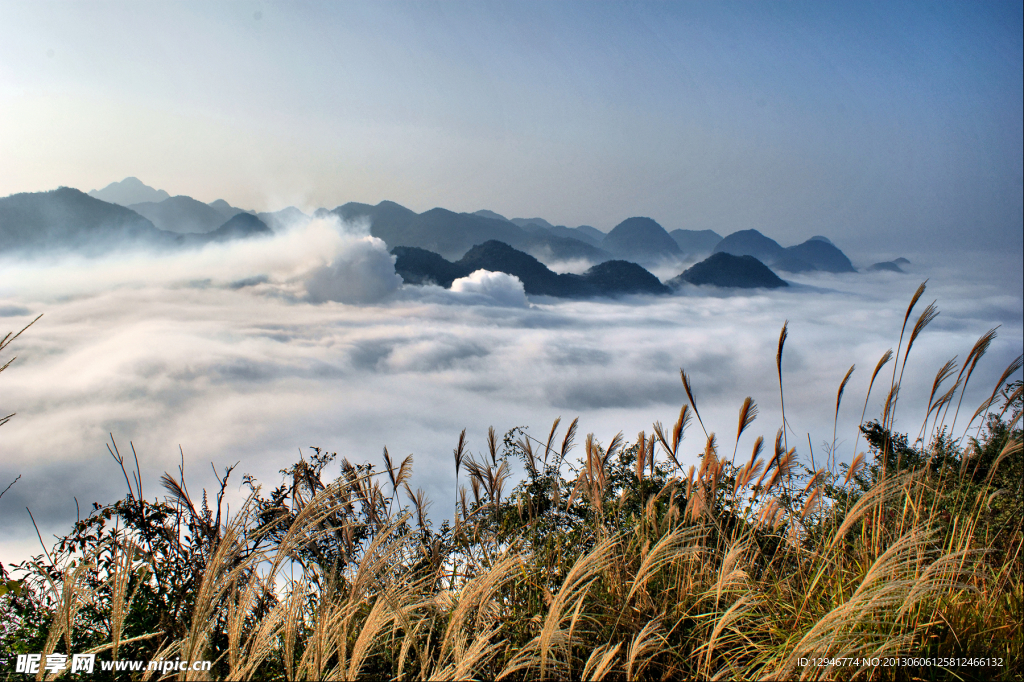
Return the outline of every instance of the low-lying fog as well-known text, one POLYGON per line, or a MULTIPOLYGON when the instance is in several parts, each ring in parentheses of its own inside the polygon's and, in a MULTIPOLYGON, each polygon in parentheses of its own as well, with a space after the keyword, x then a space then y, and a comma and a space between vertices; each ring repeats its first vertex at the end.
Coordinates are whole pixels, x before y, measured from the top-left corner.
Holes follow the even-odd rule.
MULTIPOLYGON (((403 286, 384 244, 358 227, 317 221, 269 239, 208 246, 199 252, 112 255, 104 259, 58 258, 0 263, 0 333, 18 330, 40 312, 45 315, 6 351, 19 358, 0 377, 0 414, 18 413, 0 432, 0 488, 23 476, 0 500, 5 531, 0 547, 5 563, 40 550, 25 507, 29 505, 45 537, 68 531, 77 511, 124 495, 125 481, 104 447, 111 432, 124 453, 132 440, 139 455, 146 497, 161 495, 157 476, 178 466, 180 448, 193 491, 212 482, 210 467, 240 463, 231 483, 237 501, 243 472, 272 485, 307 446, 319 445, 355 461, 379 461, 384 445, 395 455, 415 454, 414 484, 428 491, 437 520, 450 514, 455 479, 452 452, 460 429, 467 428, 471 451, 484 450, 486 430, 526 425, 543 438, 555 417, 580 417, 580 438, 591 431, 604 443, 621 429, 629 439, 656 420, 672 424, 685 398, 678 369, 691 374, 698 407, 708 429, 718 432, 721 452, 731 454, 740 403, 750 394, 761 413, 739 444, 747 454, 756 435, 772 439, 780 422, 775 356, 780 326, 790 320, 783 364, 787 416, 799 454, 806 459, 808 432, 817 457, 831 438, 836 390, 849 365, 857 364, 838 417, 839 454, 849 461, 870 374, 883 351, 896 345, 906 305, 919 282, 931 278, 915 314, 935 298, 941 313, 912 348, 897 415, 897 428, 917 434, 935 371, 954 354, 962 359, 982 332, 1001 324, 998 337, 972 377, 963 411, 971 413, 1022 346, 1022 299, 1016 285, 993 274, 999 267, 914 263, 911 274, 871 273, 787 277, 794 286, 772 292, 687 288, 674 296, 585 301, 526 298, 517 279, 503 274, 476 273, 447 289, 403 286)), ((695 422, 683 444, 691 464, 705 442, 695 422)), ((868 405, 868 418, 878 413, 888 385, 890 364, 868 405)))

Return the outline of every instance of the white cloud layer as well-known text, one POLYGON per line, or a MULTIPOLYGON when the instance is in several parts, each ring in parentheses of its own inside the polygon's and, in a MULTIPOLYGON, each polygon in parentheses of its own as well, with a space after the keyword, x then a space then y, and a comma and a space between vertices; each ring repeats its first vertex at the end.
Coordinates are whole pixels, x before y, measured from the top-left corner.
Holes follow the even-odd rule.
POLYGON ((480 269, 463 278, 459 278, 453 281, 450 289, 454 292, 489 299, 502 306, 521 307, 528 305, 523 283, 516 276, 505 273, 488 271, 480 269))
MULTIPOLYGON (((520 281, 505 274, 477 271, 447 291, 436 287, 400 287, 384 244, 347 225, 315 221, 268 239, 210 246, 200 251, 162 255, 122 254, 99 260, 8 262, 0 266, 0 332, 19 329, 39 312, 46 315, 8 350, 19 358, 0 378, 0 414, 18 413, 0 432, 0 485, 24 476, 0 501, 6 534, 0 542, 0 561, 24 556, 37 542, 24 506, 31 507, 44 535, 67 531, 77 509, 122 496, 124 483, 104 446, 111 432, 124 451, 131 440, 139 454, 146 496, 154 497, 159 473, 177 467, 182 453, 192 486, 210 485, 209 463, 234 464, 268 484, 307 446, 319 445, 355 461, 378 461, 381 449, 416 456, 414 484, 427 489, 439 514, 449 511, 455 478, 450 454, 459 430, 468 428, 471 450, 483 449, 485 429, 526 425, 544 435, 554 417, 580 417, 580 430, 606 442, 621 429, 629 438, 656 420, 672 423, 685 399, 677 371, 683 366, 691 376, 701 417, 731 452, 739 404, 750 394, 762 411, 738 446, 742 453, 760 433, 771 439, 780 423, 775 357, 779 328, 788 318, 791 329, 783 360, 787 418, 800 455, 806 459, 808 434, 817 456, 832 436, 836 388, 849 365, 858 365, 838 416, 839 455, 849 460, 871 371, 882 352, 896 344, 908 300, 921 279, 930 278, 923 305, 937 298, 941 314, 914 344, 900 400, 896 428, 917 434, 935 370, 952 355, 963 358, 979 335, 1000 323, 999 336, 972 379, 965 404, 972 408, 992 391, 992 383, 1022 347, 1022 296, 980 264, 919 267, 912 276, 880 273, 796 277, 789 290, 743 292, 687 287, 678 296, 592 301, 526 300, 520 281)), ((693 462, 704 443, 696 423, 684 442, 685 460, 693 462)), ((885 391, 876 388, 867 406, 868 417, 878 413, 885 391)))
POLYGON ((386 244, 378 238, 368 236, 348 241, 331 264, 315 269, 308 278, 306 284, 309 300, 313 302, 335 301, 345 303, 371 303, 381 301, 402 286, 402 278, 394 272, 395 257, 388 253, 386 244))

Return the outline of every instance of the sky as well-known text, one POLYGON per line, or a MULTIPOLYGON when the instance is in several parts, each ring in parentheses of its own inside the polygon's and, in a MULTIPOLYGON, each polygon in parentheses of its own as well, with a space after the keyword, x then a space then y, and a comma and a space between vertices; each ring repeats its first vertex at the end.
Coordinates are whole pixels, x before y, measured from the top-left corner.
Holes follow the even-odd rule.
POLYGON ((1019 2, 953 3, 730 3, 526 3, 16 2, 2 1, 0 14, 0 195, 68 185, 87 191, 131 175, 167 192, 259 210, 393 200, 420 212, 438 206, 461 212, 487 208, 511 217, 542 217, 556 224, 589 224, 605 231, 634 214, 652 217, 668 229, 760 230, 787 245, 821 233, 845 249, 899 248, 905 252, 1022 251, 1022 8, 1019 2))

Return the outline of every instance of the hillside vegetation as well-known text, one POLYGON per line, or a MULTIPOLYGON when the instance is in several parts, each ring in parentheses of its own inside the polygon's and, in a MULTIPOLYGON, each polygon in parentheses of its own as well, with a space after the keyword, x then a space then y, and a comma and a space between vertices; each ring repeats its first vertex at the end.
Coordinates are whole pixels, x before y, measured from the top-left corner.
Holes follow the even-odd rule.
MULTIPOLYGON (((222 495, 238 474, 224 469, 219 490, 191 494, 181 472, 164 474, 162 498, 148 499, 115 444, 111 449, 128 482, 126 498, 94 510, 36 561, 8 567, 1 601, 2 657, 26 652, 97 653, 102 659, 213 659, 212 677, 234 679, 1020 679, 1024 599, 1021 564, 1024 461, 1021 451, 1021 357, 1012 362, 980 407, 962 404, 964 391, 996 333, 984 334, 959 366, 952 360, 939 370, 919 434, 893 432, 900 385, 910 350, 936 312, 932 305, 913 318, 923 284, 909 305, 895 353, 888 351, 873 369, 852 465, 841 464, 835 434, 823 453, 798 453, 789 431, 775 426, 749 450, 737 451, 742 435, 753 435, 758 408, 748 397, 741 405, 737 424, 705 425, 699 414, 699 390, 680 372, 687 399, 674 425, 653 424, 651 432, 603 443, 558 420, 541 435, 520 427, 499 436, 492 428, 479 452, 461 435, 454 439, 455 507, 431 510, 423 492, 410 488, 413 455, 399 461, 385 449, 378 463, 355 463, 319 448, 282 470, 282 483, 269 490, 247 476, 248 502, 228 515, 222 495), (864 422, 871 396, 885 400, 882 413, 864 422), (697 452, 699 465, 683 466, 697 452)), ((852 367, 834 393, 821 396, 840 410, 852 367)), ((781 367, 788 330, 784 324, 778 345, 779 397, 785 396, 781 367)))

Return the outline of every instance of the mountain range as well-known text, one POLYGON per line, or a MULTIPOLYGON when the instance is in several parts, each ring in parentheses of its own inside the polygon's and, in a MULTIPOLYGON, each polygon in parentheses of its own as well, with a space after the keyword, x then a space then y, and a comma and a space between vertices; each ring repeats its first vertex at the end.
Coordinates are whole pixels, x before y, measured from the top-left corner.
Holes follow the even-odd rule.
POLYGON ((606 234, 588 225, 573 227, 554 225, 542 218, 508 218, 487 209, 469 213, 459 213, 437 208, 418 214, 393 202, 384 201, 374 206, 350 202, 320 215, 332 213, 345 220, 369 220, 371 234, 384 240, 390 247, 405 246, 429 250, 456 261, 473 246, 489 240, 500 241, 546 262, 576 260, 586 260, 597 263, 609 260, 624 260, 646 265, 698 257, 710 253, 720 238, 715 232, 677 230, 672 235, 654 220, 642 217, 627 218, 606 234))
POLYGON ((0 251, 38 251, 54 249, 90 252, 102 250, 102 243, 134 244, 145 243, 168 243, 172 235, 158 229, 148 220, 130 209, 94 198, 75 189, 63 187, 48 192, 16 194, 0 199, 0 251))
POLYGON ((158 229, 182 233, 205 233, 216 229, 227 221, 243 211, 229 206, 225 201, 221 200, 208 204, 199 201, 187 196, 174 196, 159 202, 145 202, 128 205, 130 209, 150 220, 158 229))
POLYGON ((714 254, 664 284, 641 266, 628 261, 612 260, 597 264, 581 275, 555 273, 535 258, 504 243, 492 240, 473 247, 459 261, 451 262, 435 252, 416 247, 394 247, 391 252, 396 258, 395 269, 406 284, 421 285, 435 284, 449 289, 454 281, 481 269, 514 275, 521 281, 527 294, 572 298, 603 296, 612 297, 627 294, 665 294, 686 284, 707 285, 729 288, 775 288, 789 285, 753 256, 735 256, 722 252, 714 254))
MULTIPOLYGON (((201 245, 209 242, 272 234, 270 228, 257 217, 247 213, 236 214, 229 219, 221 220, 213 207, 207 207, 219 217, 211 223, 214 228, 200 233, 162 229, 135 210, 99 199, 72 188, 63 187, 48 192, 22 193, 0 198, 0 252, 37 252, 51 250, 67 250, 93 255, 127 247, 155 247, 160 248, 201 245)), ((194 209, 191 203, 199 203, 187 197, 180 197, 188 202, 174 202, 194 209)), ((160 203, 172 202, 179 197, 171 197, 160 203)))
MULTIPOLYGON (((819 235, 789 248, 751 228, 720 237, 715 231, 675 229, 671 233, 650 217, 627 217, 606 234, 590 226, 555 225, 542 218, 509 218, 488 209, 464 214, 437 207, 419 214, 390 200, 377 204, 347 203, 330 210, 318 208, 313 217, 335 216, 346 221, 366 221, 371 235, 379 238, 410 264, 402 274, 411 282, 425 278, 443 284, 466 274, 465 268, 480 269, 481 259, 500 264, 499 271, 526 277, 527 292, 577 296, 596 292, 659 291, 663 285, 643 267, 688 263, 710 254, 752 258, 754 262, 717 257, 701 261, 670 282, 726 286, 781 286, 785 284, 771 270, 794 273, 818 270, 837 273, 856 272, 850 260, 827 238, 819 235), (544 263, 587 261, 596 265, 582 275, 556 275, 544 263)), ((59 248, 89 252, 105 250, 112 245, 153 244, 160 246, 190 246, 281 231, 311 218, 295 207, 256 214, 219 199, 208 204, 184 195, 172 196, 131 177, 86 194, 71 188, 13 195, 0 200, 0 251, 59 248)), ((872 269, 897 270, 899 262, 872 265, 872 269)))
POLYGON ((454 280, 481 269, 514 275, 521 281, 527 294, 574 298, 631 294, 665 294, 671 291, 652 274, 637 264, 628 261, 610 260, 595 265, 581 275, 555 273, 534 257, 497 240, 491 240, 471 248, 460 260, 453 263, 436 253, 415 247, 395 247, 391 252, 396 258, 395 269, 407 284, 437 284, 448 289, 454 280))
POLYGON ((371 235, 382 239, 389 247, 406 246, 421 248, 435 252, 449 259, 458 259, 474 246, 490 240, 497 240, 528 253, 539 259, 550 261, 583 259, 595 262, 613 259, 614 255, 593 245, 589 240, 560 235, 545 227, 529 221, 524 227, 491 212, 485 214, 457 213, 439 207, 418 214, 393 202, 384 201, 374 206, 358 203, 348 203, 329 211, 345 221, 366 219, 369 223, 371 235))
POLYGON ((714 248, 714 253, 723 252, 738 256, 749 255, 774 268, 791 273, 819 270, 836 273, 852 272, 856 271, 848 258, 825 237, 815 236, 800 244, 786 248, 752 228, 735 232, 722 239, 714 248))

